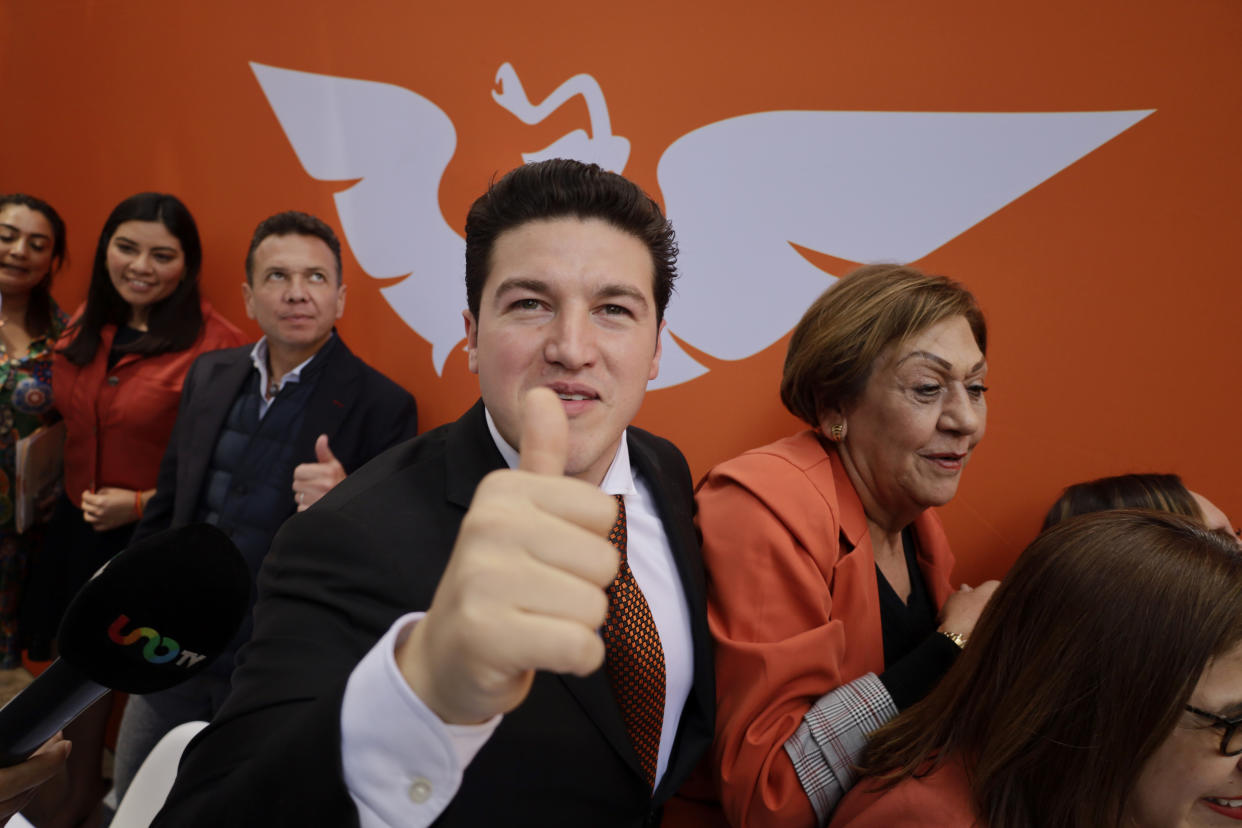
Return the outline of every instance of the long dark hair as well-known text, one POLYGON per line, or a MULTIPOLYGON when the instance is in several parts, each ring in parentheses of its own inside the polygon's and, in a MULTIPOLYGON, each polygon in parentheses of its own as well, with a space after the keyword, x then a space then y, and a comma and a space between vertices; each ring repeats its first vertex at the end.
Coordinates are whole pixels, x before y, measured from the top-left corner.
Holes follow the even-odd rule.
POLYGON ((1143 765, 1171 733, 1208 662, 1242 642, 1242 554, 1231 540, 1186 517, 1149 511, 1124 510, 1093 513, 1063 521, 1039 536, 1022 554, 985 609, 962 656, 931 694, 874 734, 860 764, 866 786, 888 787, 954 757, 964 762, 981 820, 992 828, 1035 828, 1039 826, 1120 827, 1143 765))
POLYGON ((23 193, 0 195, 0 210, 9 205, 21 206, 40 213, 47 219, 53 232, 51 267, 45 276, 29 290, 24 325, 28 334, 33 338, 47 335, 53 329, 56 317, 50 291, 51 282, 65 261, 67 244, 65 223, 55 209, 45 201, 23 193))
POLYGON ((150 308, 147 321, 148 331, 133 342, 116 350, 149 355, 187 349, 198 338, 203 325, 198 280, 202 257, 201 245, 195 221, 186 206, 173 195, 147 192, 129 197, 116 206, 106 221, 99 237, 84 312, 75 324, 76 334, 62 352, 70 362, 80 366, 92 361, 99 345, 101 329, 108 323, 123 327, 130 319, 131 309, 112 284, 107 268, 107 250, 119 225, 129 221, 159 221, 179 241, 184 255, 185 273, 173 292, 150 308))

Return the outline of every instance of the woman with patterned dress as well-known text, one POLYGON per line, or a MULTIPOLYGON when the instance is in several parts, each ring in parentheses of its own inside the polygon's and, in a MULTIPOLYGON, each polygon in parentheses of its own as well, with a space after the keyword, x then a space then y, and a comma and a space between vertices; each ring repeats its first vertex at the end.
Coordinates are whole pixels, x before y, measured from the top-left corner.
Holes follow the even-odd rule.
POLYGON ((52 400, 51 373, 53 347, 67 320, 50 296, 51 280, 63 262, 66 243, 64 222, 50 204, 23 194, 0 195, 0 400, 0 669, 7 670, 21 666, 21 645, 18 626, 18 610, 29 557, 39 551, 43 537, 43 525, 34 525, 19 535, 15 517, 15 459, 18 440, 59 419, 52 400))

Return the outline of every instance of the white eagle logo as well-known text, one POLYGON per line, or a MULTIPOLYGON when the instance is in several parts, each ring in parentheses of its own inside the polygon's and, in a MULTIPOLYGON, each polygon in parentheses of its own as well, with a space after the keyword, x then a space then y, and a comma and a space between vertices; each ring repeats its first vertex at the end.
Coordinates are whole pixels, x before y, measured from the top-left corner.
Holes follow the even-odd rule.
MULTIPOLYGON (((672 142, 656 168, 665 208, 678 233, 680 277, 668 312, 660 374, 651 389, 690 381, 708 370, 682 348, 678 339, 721 360, 739 360, 759 352, 787 334, 809 304, 836 278, 810 263, 793 245, 852 262, 908 262, 920 259, 1152 113, 1148 110, 1018 113, 775 111, 746 114, 703 126, 672 142)), ((437 105, 413 91, 390 84, 250 64, 305 172, 317 180, 352 182, 334 196, 342 229, 361 267, 375 279, 405 278, 382 288, 382 294, 407 325, 430 344, 437 374, 463 335, 459 312, 464 303, 464 239, 441 215, 438 198, 441 178, 456 149, 455 125, 437 105)), ((557 156, 592 161, 620 174, 629 159, 630 141, 613 133, 603 92, 591 75, 574 75, 538 105, 528 100, 515 69, 507 62, 498 69, 493 99, 526 124, 536 124, 577 94, 587 102, 590 132, 577 128, 541 150, 521 154, 527 162, 557 156)))

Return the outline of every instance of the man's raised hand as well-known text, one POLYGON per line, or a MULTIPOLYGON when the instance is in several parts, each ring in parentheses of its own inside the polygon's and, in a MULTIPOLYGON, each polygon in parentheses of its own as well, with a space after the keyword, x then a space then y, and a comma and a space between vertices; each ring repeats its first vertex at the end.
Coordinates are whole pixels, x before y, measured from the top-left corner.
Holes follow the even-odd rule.
POLYGON ((602 664, 605 650, 596 630, 604 621, 608 606, 604 590, 616 573, 619 555, 606 538, 616 516, 616 501, 590 484, 563 476, 567 453, 568 425, 561 402, 551 390, 542 388, 531 390, 523 401, 520 469, 493 472, 482 480, 464 518, 451 558, 426 615, 396 652, 398 665, 414 692, 447 724, 476 724, 517 707, 528 692, 536 669, 587 675, 602 664))

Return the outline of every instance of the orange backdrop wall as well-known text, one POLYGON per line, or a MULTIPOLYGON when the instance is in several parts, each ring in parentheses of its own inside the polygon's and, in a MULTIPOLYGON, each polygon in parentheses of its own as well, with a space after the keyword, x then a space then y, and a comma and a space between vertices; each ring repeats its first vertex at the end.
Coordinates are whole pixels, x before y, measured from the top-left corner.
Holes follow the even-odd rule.
MULTIPOLYGON (((977 292, 991 325, 988 432, 944 516, 966 581, 1002 574, 1032 535, 1050 501, 1069 482, 1123 471, 1172 470, 1242 521, 1239 421, 1242 410, 1242 280, 1235 274, 1242 231, 1242 71, 1242 5, 1234 0, 1095 2, 789 2, 465 3, 166 3, 153 0, 37 4, 0 0, 0 86, 3 103, 0 191, 29 191, 57 205, 69 225, 70 259, 53 292, 69 311, 82 300, 99 227, 119 199, 146 188, 176 193, 195 213, 204 242, 203 292, 248 332, 239 288, 249 232, 264 216, 290 207, 316 213, 341 231, 340 192, 405 182, 459 235, 467 206, 491 177, 580 130, 578 145, 623 158, 624 173, 665 203, 676 225, 695 225, 696 271, 688 236, 682 290, 669 310, 673 344, 698 367, 695 377, 650 391, 638 423, 676 441, 699 476, 716 462, 796 429, 776 397, 789 320, 786 273, 830 281, 876 248, 824 241, 858 215, 880 242, 932 224, 947 228, 911 255, 916 266, 958 278, 977 292), (963 113, 1122 113, 1134 120, 1059 160, 1039 158, 1049 120, 1011 121, 981 151, 956 160, 969 172, 933 193, 922 178, 954 150, 954 140, 919 152, 925 119, 895 119, 887 141, 844 141, 879 113, 948 113, 945 124, 969 141, 979 134, 963 113), (358 81, 294 128, 261 82, 263 67, 358 81), (331 181, 295 144, 320 131, 332 139, 388 149, 390 166, 331 181), (426 168, 418 133, 402 151, 403 124, 432 124, 412 108, 418 100, 441 112, 453 138, 441 169, 426 168), (761 264, 723 275, 706 266, 705 244, 748 245, 761 264), (1024 164, 1045 165, 989 208, 985 196, 1024 164), (797 170, 798 204, 784 203, 776 161, 797 170), (977 193, 982 205, 955 230, 945 217, 977 193), (805 136, 780 125, 807 123, 805 136)), ((406 278, 359 226, 343 233, 349 302, 340 330, 353 349, 415 393, 425 429, 455 418, 478 393, 459 344, 412 325, 385 292, 406 278)), ((426 251, 453 251, 454 239, 412 220, 409 211, 362 222, 395 221, 410 259, 431 270, 426 251)), ((418 275, 459 284, 460 270, 418 275)))

